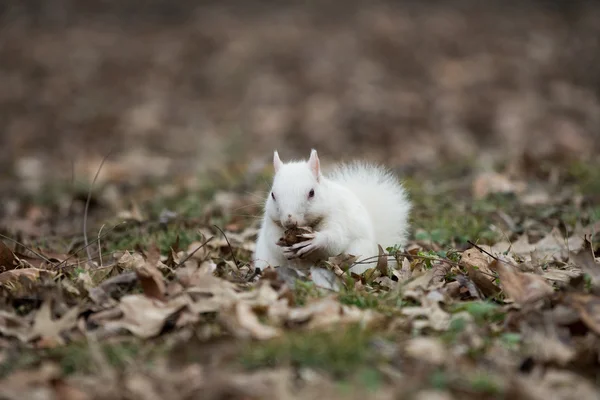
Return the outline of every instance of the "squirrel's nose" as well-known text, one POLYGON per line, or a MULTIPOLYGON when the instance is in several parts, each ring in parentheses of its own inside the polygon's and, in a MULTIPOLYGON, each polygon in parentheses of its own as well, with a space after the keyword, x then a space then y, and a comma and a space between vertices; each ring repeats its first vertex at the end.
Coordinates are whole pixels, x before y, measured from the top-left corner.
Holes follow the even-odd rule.
POLYGON ((296 218, 294 218, 293 219, 292 214, 288 214, 286 220, 282 221, 282 225, 286 228, 290 228, 295 227, 297 226, 297 222, 296 218))

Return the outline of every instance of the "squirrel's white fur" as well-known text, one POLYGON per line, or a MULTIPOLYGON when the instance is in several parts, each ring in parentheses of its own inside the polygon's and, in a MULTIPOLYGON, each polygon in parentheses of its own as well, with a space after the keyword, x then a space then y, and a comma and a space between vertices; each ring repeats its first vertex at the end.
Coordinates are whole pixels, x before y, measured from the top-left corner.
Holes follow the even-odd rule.
POLYGON ((294 161, 283 163, 275 150, 273 162, 275 173, 271 190, 266 200, 263 217, 253 258, 254 266, 261 268, 288 265, 300 267, 309 267, 316 261, 343 253, 358 256, 360 260, 372 257, 371 262, 356 265, 350 270, 360 274, 375 264, 379 243, 384 249, 397 245, 403 247, 406 243, 411 205, 405 190, 391 172, 380 166, 363 162, 340 164, 327 176, 323 175, 316 150, 312 150, 308 161, 294 161), (313 226, 315 233, 307 236, 309 240, 287 247, 277 246, 277 242, 284 234, 284 230, 293 226, 313 226))

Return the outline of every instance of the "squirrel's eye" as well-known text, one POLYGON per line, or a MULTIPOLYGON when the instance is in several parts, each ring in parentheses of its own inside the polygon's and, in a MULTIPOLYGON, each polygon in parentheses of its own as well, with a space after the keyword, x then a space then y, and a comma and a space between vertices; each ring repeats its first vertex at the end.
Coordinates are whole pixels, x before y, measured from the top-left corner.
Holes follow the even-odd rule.
POLYGON ((276 200, 275 197, 274 193, 272 191, 271 196, 274 201, 276 200))
POLYGON ((315 191, 314 193, 314 189, 311 189, 309 193, 309 198, 310 198, 314 197, 315 191))

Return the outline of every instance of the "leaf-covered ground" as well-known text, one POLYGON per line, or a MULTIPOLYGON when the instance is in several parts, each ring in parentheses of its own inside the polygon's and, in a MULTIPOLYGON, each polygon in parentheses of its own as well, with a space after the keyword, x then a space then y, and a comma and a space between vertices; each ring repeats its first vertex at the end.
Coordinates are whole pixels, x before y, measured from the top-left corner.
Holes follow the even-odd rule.
POLYGON ((240 167, 196 180, 187 186, 163 183, 136 190, 97 185, 88 205, 87 238, 81 232, 87 192, 59 190, 42 198, 22 199, 2 216, 0 252, 0 399, 260 399, 359 398, 474 399, 497 398, 538 399, 595 399, 600 378, 600 240, 600 167, 581 164, 558 168, 539 168, 535 174, 519 175, 480 172, 468 166, 405 176, 414 204, 412 239, 405 250, 384 249, 402 268, 390 270, 381 254, 376 268, 359 277, 345 272, 354 260, 350 257, 334 257, 303 278, 289 268, 254 270, 248 263, 256 233, 262 195, 270 171, 251 174, 240 167))

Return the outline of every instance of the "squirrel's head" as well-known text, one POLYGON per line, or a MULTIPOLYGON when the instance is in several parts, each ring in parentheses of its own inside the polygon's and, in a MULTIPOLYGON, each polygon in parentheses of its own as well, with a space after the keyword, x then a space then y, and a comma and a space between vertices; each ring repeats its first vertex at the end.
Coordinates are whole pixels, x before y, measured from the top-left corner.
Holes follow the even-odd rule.
POLYGON ((316 222, 323 213, 320 206, 325 203, 322 200, 321 186, 322 180, 320 164, 317 151, 313 149, 308 161, 294 161, 283 163, 280 159, 277 151, 274 152, 273 162, 275 173, 271 190, 267 199, 267 205, 266 209, 269 217, 275 222, 286 228, 297 226, 307 226, 316 222))

